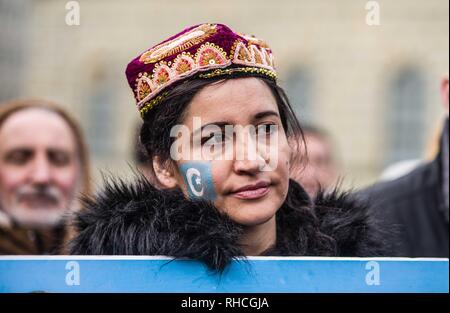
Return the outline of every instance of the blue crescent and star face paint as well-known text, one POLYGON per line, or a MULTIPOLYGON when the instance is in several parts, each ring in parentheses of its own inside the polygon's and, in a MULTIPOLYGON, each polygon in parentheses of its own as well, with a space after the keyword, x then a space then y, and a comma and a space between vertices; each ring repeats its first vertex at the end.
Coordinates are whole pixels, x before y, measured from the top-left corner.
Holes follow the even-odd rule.
POLYGON ((211 162, 188 162, 180 165, 179 167, 184 179, 189 198, 193 200, 203 199, 212 201, 216 199, 216 193, 212 179, 211 162))

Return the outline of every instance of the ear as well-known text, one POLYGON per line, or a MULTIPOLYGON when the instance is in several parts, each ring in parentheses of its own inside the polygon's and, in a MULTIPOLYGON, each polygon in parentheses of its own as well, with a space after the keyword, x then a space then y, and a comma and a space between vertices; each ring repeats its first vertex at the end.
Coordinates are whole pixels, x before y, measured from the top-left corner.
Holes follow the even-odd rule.
POLYGON ((160 157, 156 156, 153 159, 153 166, 156 176, 156 177, 163 188, 167 189, 171 189, 175 188, 178 184, 176 179, 175 172, 172 166, 171 166, 165 162, 161 162, 161 161, 160 157))
POLYGON ((449 76, 447 75, 442 79, 441 86, 441 96, 442 102, 447 113, 449 113, 449 76))

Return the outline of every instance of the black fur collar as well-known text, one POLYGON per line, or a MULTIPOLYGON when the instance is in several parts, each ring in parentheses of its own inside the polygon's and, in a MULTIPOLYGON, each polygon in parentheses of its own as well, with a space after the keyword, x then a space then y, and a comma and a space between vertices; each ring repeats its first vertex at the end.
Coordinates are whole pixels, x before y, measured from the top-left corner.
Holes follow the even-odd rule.
MULTIPOLYGON (((212 204, 205 201, 191 201, 186 199, 180 191, 165 191, 157 190, 144 179, 140 178, 133 184, 128 184, 121 181, 110 181, 96 198, 84 198, 84 208, 75 218, 76 237, 71 241, 69 248, 72 254, 83 255, 164 255, 180 258, 184 257, 201 260, 212 269, 221 271, 235 257, 244 255, 237 243, 242 231, 241 227, 217 211, 212 204)), ((352 200, 348 194, 331 193, 327 195, 321 193, 313 203, 299 184, 291 180, 287 199, 277 214, 277 245, 263 255, 304 256, 382 256, 383 250, 379 233, 368 214, 367 207, 352 200)))

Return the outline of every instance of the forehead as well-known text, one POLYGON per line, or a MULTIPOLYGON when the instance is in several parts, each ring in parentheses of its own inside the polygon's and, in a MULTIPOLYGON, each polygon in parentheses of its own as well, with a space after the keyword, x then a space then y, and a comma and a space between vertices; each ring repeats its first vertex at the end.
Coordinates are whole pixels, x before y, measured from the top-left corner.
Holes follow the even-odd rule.
POLYGON ((228 121, 234 124, 249 124, 257 113, 264 111, 274 111, 279 113, 276 101, 270 89, 262 80, 255 78, 242 78, 238 79, 231 79, 210 85, 202 89, 193 99, 190 104, 185 117, 185 123, 190 124, 188 119, 198 115, 202 120, 202 124, 209 123, 216 121, 228 121))
POLYGON ((30 108, 21 110, 13 113, 4 121, 0 128, 0 150, 9 149, 19 147, 35 148, 40 147, 55 148, 73 150, 75 147, 75 140, 71 129, 65 120, 61 116, 54 112, 45 109, 37 108, 30 108))

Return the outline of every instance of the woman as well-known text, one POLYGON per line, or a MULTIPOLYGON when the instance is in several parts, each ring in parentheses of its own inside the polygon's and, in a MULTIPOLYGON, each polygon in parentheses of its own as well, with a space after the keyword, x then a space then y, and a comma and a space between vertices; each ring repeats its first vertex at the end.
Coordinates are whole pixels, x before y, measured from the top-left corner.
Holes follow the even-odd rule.
POLYGON ((132 185, 117 181, 108 184, 96 199, 86 199, 86 209, 76 217, 76 228, 80 231, 70 247, 73 254, 112 255, 116 254, 165 255, 191 258, 201 260, 214 270, 223 270, 233 257, 257 255, 326 256, 378 256, 383 251, 365 208, 350 200, 347 195, 319 195, 313 203, 300 185, 289 179, 289 168, 295 153, 286 140, 288 133, 302 131, 283 91, 277 84, 272 52, 267 44, 255 38, 243 36, 220 24, 202 24, 187 29, 143 53, 129 64, 126 73, 144 121, 140 137, 152 163, 156 184, 152 185, 142 178, 132 185))

